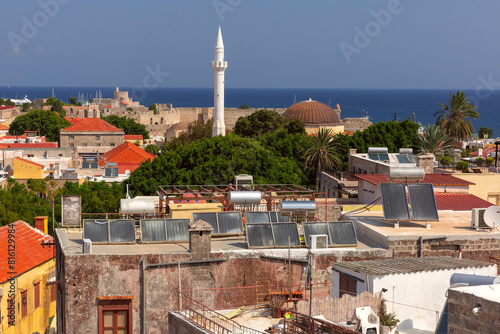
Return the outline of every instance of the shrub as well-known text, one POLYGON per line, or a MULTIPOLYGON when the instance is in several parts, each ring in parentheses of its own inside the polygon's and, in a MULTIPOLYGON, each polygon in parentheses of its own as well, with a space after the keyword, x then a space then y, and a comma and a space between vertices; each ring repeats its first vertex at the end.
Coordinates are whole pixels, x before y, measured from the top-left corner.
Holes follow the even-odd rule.
POLYGON ((461 171, 463 172, 468 171, 469 167, 469 163, 466 161, 459 161, 456 166, 456 169, 461 171))
POLYGON ((452 164, 453 161, 451 157, 447 156, 442 156, 444 157, 441 157, 440 161, 441 165, 447 166, 452 164))
POLYGON ((246 104, 244 104, 240 106, 239 109, 249 109, 249 106, 246 104))
POLYGON ((480 157, 477 157, 475 161, 478 166, 482 165, 484 163, 484 159, 480 157))
POLYGON ((380 325, 387 326, 389 326, 391 329, 396 327, 400 321, 400 320, 396 318, 396 313, 388 313, 384 298, 382 299, 379 310, 378 314, 380 322, 380 325))
POLYGON ((491 157, 487 157, 486 160, 486 164, 489 166, 493 164, 495 160, 493 160, 495 159, 491 157))

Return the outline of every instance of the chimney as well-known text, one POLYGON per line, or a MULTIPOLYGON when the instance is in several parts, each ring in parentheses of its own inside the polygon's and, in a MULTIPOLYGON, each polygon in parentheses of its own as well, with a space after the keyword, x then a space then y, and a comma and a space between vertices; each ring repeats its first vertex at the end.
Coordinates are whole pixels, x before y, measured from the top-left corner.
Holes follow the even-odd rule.
POLYGON ((205 260, 210 258, 211 248, 211 232, 213 229, 209 223, 202 220, 198 220, 189 224, 189 249, 191 256, 193 260, 205 260))
POLYGON ((39 217, 35 217, 35 228, 45 234, 48 234, 48 216, 37 216, 39 217))
POLYGON ((434 156, 431 154, 425 154, 417 156, 417 164, 416 162, 417 167, 422 167, 424 170, 425 174, 433 174, 434 162, 434 156))

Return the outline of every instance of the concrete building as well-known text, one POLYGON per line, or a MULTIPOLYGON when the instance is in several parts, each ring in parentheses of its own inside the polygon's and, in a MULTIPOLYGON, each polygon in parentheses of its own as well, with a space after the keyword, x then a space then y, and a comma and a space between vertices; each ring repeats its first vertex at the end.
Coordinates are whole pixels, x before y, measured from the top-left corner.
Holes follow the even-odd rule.
POLYGON ((142 135, 124 135, 124 140, 133 144, 137 144, 139 147, 143 147, 144 145, 144 140, 142 135))
POLYGON ((13 160, 13 173, 14 179, 44 179, 46 175, 44 170, 45 166, 16 156, 13 160))
POLYGON ((211 66, 214 71, 214 122, 212 135, 215 136, 220 135, 224 136, 226 134, 226 130, 224 114, 224 73, 228 66, 228 62, 224 60, 224 48, 220 25, 219 27, 215 50, 215 60, 211 62, 211 66))
POLYGON ((0 228, 0 241, 4 246, 0 248, 0 259, 2 266, 0 273, 0 288, 2 292, 0 296, 1 323, 1 332, 6 334, 25 333, 46 333, 55 315, 56 311, 56 286, 48 284, 55 281, 55 271, 54 248, 47 245, 53 240, 48 234, 43 221, 48 217, 39 217, 35 228, 23 221, 17 221, 0 228), (10 240, 16 240, 12 244, 10 240), (47 243, 46 247, 41 245, 47 243), (15 248, 10 247, 15 244, 15 248))
POLYGON ((490 276, 497 276, 497 265, 489 263, 449 257, 421 257, 421 258, 374 260, 370 261, 342 262, 333 263, 332 283, 333 297, 340 297, 345 293, 357 295, 365 291, 373 293, 381 293, 388 300, 387 304, 388 312, 395 312, 397 317, 401 322, 397 329, 416 329, 434 331, 440 318, 435 315, 443 311, 446 300, 446 292, 449 287, 450 277, 455 273, 490 276))

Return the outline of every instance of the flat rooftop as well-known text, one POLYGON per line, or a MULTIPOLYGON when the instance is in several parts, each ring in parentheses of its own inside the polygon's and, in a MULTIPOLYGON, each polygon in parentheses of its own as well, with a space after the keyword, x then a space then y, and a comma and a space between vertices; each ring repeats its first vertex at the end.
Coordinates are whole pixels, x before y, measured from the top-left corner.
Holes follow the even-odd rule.
MULTIPOLYGON (((439 211, 439 222, 430 222, 430 228, 426 228, 426 222, 404 221, 399 221, 399 228, 394 228, 394 222, 384 220, 382 211, 369 211, 345 216, 342 220, 353 220, 358 238, 358 247, 339 247, 311 250, 313 253, 324 254, 341 254, 347 252, 362 252, 387 251, 386 245, 389 240, 414 240, 421 237, 430 239, 445 237, 448 241, 459 240, 500 239, 500 230, 477 230, 471 228, 471 212, 439 211)), ((189 242, 167 243, 143 243, 137 242, 130 244, 92 244, 92 254, 115 255, 184 253, 189 253, 189 242)), ((245 236, 230 236, 228 237, 212 237, 211 248, 212 252, 232 253, 241 256, 257 256, 262 254, 276 256, 287 256, 288 248, 270 248, 248 249, 245 236)), ((56 229, 56 234, 60 241, 62 249, 65 255, 74 255, 83 254, 82 230, 78 228, 56 229)), ((293 258, 306 258, 309 250, 305 247, 300 248, 291 248, 293 258)))

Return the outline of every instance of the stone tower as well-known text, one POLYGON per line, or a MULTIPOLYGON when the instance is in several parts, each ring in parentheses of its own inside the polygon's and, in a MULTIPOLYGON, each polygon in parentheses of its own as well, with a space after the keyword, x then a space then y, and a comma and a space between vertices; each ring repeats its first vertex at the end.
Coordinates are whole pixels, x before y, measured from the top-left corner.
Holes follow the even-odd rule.
POLYGON ((212 135, 215 136, 220 135, 225 136, 224 105, 224 72, 228 66, 227 61, 224 61, 224 48, 220 25, 219 27, 218 34, 216 43, 215 48, 215 60, 211 62, 211 66, 214 71, 214 121, 212 135))

